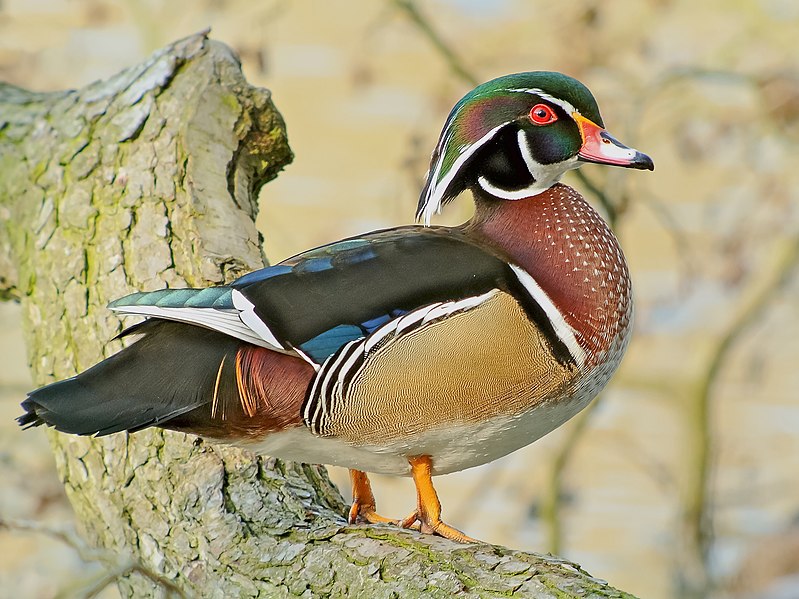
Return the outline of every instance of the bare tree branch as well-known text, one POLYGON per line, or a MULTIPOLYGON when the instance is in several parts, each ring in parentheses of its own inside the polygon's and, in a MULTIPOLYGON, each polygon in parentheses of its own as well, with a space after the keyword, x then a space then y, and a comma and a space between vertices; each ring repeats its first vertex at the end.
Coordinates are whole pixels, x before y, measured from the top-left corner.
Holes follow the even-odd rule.
POLYGON ((101 575, 86 583, 70 588, 67 596, 73 599, 77 597, 92 597, 111 584, 128 575, 135 572, 145 577, 166 591, 168 596, 174 596, 184 598, 189 597, 183 591, 170 580, 151 570, 129 556, 121 555, 117 553, 89 547, 72 529, 63 526, 59 527, 46 525, 35 521, 6 519, 0 517, 0 528, 12 531, 42 534, 59 541, 71 547, 80 557, 84 562, 101 562, 105 567, 105 571, 101 575))
POLYGON ((412 22, 428 40, 445 60, 453 73, 467 83, 473 86, 479 85, 480 81, 464 64, 453 49, 420 11, 413 0, 392 0, 394 5, 405 13, 412 22))
POLYGON ((768 305, 774 300, 784 283, 799 268, 799 236, 778 243, 777 256, 765 279, 760 278, 752 283, 750 288, 733 312, 734 316, 711 352, 707 367, 701 380, 695 397, 691 403, 687 418, 693 467, 690 473, 690 483, 683 501, 681 521, 685 547, 680 566, 680 591, 685 597, 706 597, 714 583, 709 572, 709 558, 714 535, 712 517, 715 501, 713 495, 713 464, 715 451, 712 409, 713 391, 736 344, 756 321, 761 318, 768 305))

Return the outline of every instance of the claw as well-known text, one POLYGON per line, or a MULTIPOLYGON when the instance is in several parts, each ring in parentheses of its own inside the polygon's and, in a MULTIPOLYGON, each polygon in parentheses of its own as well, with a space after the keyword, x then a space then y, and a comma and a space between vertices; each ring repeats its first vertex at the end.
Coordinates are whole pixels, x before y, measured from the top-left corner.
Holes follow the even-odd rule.
POLYGON ((364 521, 373 524, 385 523, 386 524, 399 524, 398 520, 384 517, 376 513, 374 506, 364 505, 358 502, 353 502, 349 511, 348 520, 349 524, 355 524, 359 521, 364 521))
MULTIPOLYGON (((399 527, 406 529, 410 529, 418 524, 418 513, 415 509, 410 515, 403 519, 399 521, 399 527)), ((420 524, 419 527, 420 530, 420 524)))

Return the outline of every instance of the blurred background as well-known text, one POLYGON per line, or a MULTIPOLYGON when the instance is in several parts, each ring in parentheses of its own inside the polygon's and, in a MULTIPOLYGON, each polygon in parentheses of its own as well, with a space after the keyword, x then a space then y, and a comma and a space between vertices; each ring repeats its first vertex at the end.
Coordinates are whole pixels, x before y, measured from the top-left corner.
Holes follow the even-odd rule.
MULTIPOLYGON (((529 551, 558 552, 614 585, 643 597, 799 598, 799 317, 799 1, 783 0, 641 0, 637 2, 506 0, 393 0, 317 2, 305 0, 0 0, 0 80, 38 91, 80 87, 133 65, 161 46, 210 25, 212 36, 237 50, 249 81, 270 89, 286 121, 296 161, 262 191, 259 223, 271 261, 351 234, 411 222, 430 153, 450 107, 478 81, 524 70, 559 70, 581 79, 594 92, 611 133, 655 158, 654 174, 588 166, 564 181, 579 188, 613 223, 632 269, 637 304, 634 340, 618 375, 590 410, 539 442, 492 464, 437 479, 447 521, 481 539, 529 551)), ((71 517, 43 431, 20 432, 13 421, 30 382, 17 305, 0 305, 0 518, 69 525, 71 517)), ((70 596, 70 588, 101 570, 49 533, 0 529, 0 596, 17 597, 70 596)), ((402 516, 415 498, 410 481, 374 476, 380 513, 402 516)), ((449 208, 439 222, 456 223, 468 219, 472 203, 466 196, 449 208)), ((347 497, 346 471, 330 470, 347 497)), ((112 587, 102 597, 119 596, 112 587)))

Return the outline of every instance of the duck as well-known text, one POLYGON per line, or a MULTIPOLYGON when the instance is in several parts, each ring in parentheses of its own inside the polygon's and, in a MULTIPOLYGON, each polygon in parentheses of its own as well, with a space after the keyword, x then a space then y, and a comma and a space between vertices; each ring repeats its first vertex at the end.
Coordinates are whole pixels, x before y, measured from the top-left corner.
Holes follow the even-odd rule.
POLYGON ((630 273, 619 243, 605 220, 576 190, 559 182, 564 173, 590 163, 653 171, 652 158, 620 142, 606 130, 595 98, 586 86, 570 76, 548 70, 505 75, 482 84, 466 94, 451 110, 434 150, 416 212, 418 223, 379 230, 323 245, 241 277, 227 285, 198 289, 165 289, 135 293, 112 302, 108 308, 119 314, 145 317, 119 334, 138 338, 122 350, 76 376, 32 391, 22 403, 21 427, 47 425, 65 433, 100 436, 157 426, 239 446, 280 459, 348 468, 353 487, 349 523, 393 524, 467 543, 475 540, 444 522, 432 478, 494 461, 539 439, 573 417, 598 395, 619 365, 630 338, 633 308, 630 273), (368 473, 412 477, 416 490, 416 506, 407 518, 393 519, 378 515, 368 473), (430 225, 432 217, 467 189, 475 200, 474 216, 459 226, 430 225))

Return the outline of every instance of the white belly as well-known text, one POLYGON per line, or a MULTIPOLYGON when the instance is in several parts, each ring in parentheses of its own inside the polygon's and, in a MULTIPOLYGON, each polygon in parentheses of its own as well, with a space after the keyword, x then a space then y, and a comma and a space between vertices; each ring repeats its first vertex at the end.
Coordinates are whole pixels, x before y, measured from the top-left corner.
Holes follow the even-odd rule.
POLYGON ((270 434, 264 438, 245 446, 258 453, 293 461, 332 465, 389 475, 408 476, 410 472, 408 457, 430 455, 433 463, 433 474, 447 474, 491 462, 533 442, 558 427, 586 406, 595 393, 580 393, 572 398, 544 404, 531 411, 512 417, 502 416, 486 422, 455 425, 430 430, 382 445, 352 445, 340 439, 315 436, 304 426, 270 434))
POLYGON ((428 455, 432 458, 434 475, 446 474, 485 464, 504 456, 535 441, 561 425, 588 405, 606 385, 620 362, 629 338, 628 328, 615 341, 598 366, 583 374, 569 396, 538 404, 534 408, 515 415, 501 415, 482 421, 430 426, 426 430, 405 436, 392 436, 384 443, 356 444, 339 438, 314 436, 305 425, 279 432, 270 433, 261 439, 243 444, 249 449, 258 453, 296 462, 331 465, 376 473, 403 476, 410 476, 409 457, 428 455))

